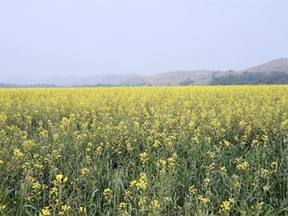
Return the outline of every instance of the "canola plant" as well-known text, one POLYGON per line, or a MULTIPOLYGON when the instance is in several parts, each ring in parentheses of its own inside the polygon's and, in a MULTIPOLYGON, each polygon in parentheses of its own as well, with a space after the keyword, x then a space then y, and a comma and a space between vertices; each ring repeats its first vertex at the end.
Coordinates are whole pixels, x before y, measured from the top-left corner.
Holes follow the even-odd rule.
POLYGON ((288 86, 277 86, 175 87, 152 87, 78 88, 28 89, 0 89, 0 215, 37 215, 41 216, 60 215, 242 215, 288 215, 288 86))

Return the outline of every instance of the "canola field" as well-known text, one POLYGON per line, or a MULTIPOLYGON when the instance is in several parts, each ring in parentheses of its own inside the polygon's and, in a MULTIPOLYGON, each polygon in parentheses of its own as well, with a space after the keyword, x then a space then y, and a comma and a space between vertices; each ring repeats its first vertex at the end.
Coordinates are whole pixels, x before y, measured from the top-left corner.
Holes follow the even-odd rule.
POLYGON ((143 87, 40 89, 0 89, 0 215, 35 215, 39 216, 60 215, 151 215, 155 216, 162 215, 288 215, 288 86, 237 86, 215 87, 143 87))

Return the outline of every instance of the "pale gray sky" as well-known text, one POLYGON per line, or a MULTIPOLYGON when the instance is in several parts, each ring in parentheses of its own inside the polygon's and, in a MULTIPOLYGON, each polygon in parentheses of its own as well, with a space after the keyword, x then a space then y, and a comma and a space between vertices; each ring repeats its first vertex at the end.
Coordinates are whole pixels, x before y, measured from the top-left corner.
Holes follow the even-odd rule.
POLYGON ((73 75, 83 76, 92 74, 123 73, 152 74, 176 70, 207 69, 215 70, 242 69, 282 57, 288 57, 288 1, 263 1, 259 0, 233 1, 151 1, 68 1, 8 1, 0 0, 0 82, 9 77, 43 77, 73 75))

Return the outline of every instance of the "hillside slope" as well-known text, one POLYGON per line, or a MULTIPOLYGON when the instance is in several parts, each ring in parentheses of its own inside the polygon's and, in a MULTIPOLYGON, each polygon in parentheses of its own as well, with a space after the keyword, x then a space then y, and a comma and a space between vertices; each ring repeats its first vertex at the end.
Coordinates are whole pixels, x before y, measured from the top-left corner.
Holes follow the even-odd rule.
POLYGON ((213 72, 208 70, 195 70, 191 71, 175 71, 163 73, 158 74, 150 76, 141 76, 132 78, 127 80, 128 81, 123 82, 123 85, 133 85, 131 86, 140 85, 147 85, 172 86, 181 85, 202 84, 206 84, 207 80, 211 79, 212 75, 213 72))
POLYGON ((277 59, 257 66, 249 68, 243 71, 233 72, 224 72, 214 75, 210 83, 210 84, 215 85, 244 85, 267 84, 288 84, 288 58, 280 58, 282 59, 277 59))
POLYGON ((279 58, 281 59, 276 59, 272 61, 256 66, 249 68, 248 68, 244 71, 253 72, 261 72, 265 73, 270 72, 288 72, 288 58, 279 58))

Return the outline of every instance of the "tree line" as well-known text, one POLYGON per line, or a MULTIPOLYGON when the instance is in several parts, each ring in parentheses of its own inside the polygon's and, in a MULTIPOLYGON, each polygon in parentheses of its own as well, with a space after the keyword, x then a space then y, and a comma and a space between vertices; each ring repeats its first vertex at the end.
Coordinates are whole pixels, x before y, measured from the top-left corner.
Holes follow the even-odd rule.
POLYGON ((259 72, 250 72, 246 71, 246 72, 239 74, 230 74, 226 76, 213 76, 211 81, 210 84, 213 85, 246 85, 265 84, 288 84, 288 73, 284 72, 271 72, 267 73, 259 72))

